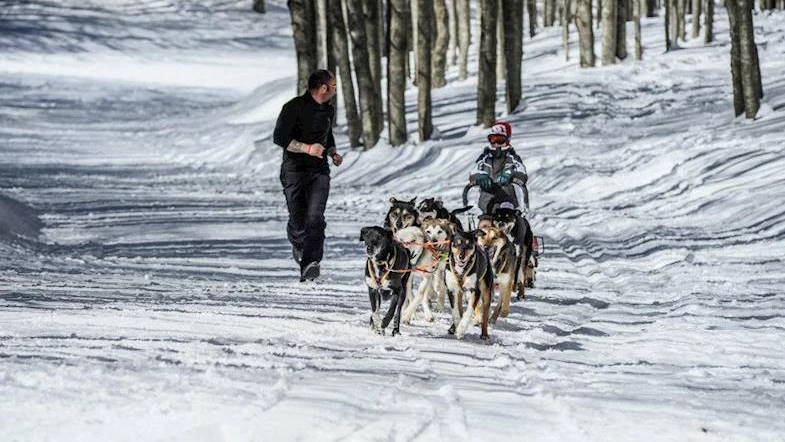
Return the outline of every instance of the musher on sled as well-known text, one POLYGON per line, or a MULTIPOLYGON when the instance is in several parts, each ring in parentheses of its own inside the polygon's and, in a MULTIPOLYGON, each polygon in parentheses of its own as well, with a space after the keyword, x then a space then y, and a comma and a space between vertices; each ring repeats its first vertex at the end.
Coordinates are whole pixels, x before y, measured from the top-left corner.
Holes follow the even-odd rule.
MULTIPOLYGON (((469 179, 469 184, 464 192, 464 200, 468 189, 476 185, 480 187, 478 206, 482 213, 479 217, 478 229, 492 225, 505 228, 520 250, 521 264, 531 268, 526 277, 525 285, 533 288, 539 252, 539 243, 533 235, 527 217, 530 212, 527 184, 528 176, 525 165, 510 143, 512 131, 510 123, 499 121, 492 126, 488 135, 489 144, 477 159, 475 169, 469 179), (520 188, 523 198, 522 209, 515 189, 516 186, 520 188), (530 257, 533 258, 533 262, 527 265, 530 257)), ((522 298, 522 289, 519 293, 519 298, 522 298)))

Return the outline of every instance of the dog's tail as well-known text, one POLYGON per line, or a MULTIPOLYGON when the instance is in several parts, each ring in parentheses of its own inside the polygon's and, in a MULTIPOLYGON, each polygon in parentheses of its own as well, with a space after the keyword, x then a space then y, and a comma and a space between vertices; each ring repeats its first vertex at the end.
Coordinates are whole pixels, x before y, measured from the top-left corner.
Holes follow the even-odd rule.
POLYGON ((471 205, 470 205, 457 209, 453 210, 450 212, 452 216, 455 216, 459 214, 463 213, 469 210, 474 207, 471 205))

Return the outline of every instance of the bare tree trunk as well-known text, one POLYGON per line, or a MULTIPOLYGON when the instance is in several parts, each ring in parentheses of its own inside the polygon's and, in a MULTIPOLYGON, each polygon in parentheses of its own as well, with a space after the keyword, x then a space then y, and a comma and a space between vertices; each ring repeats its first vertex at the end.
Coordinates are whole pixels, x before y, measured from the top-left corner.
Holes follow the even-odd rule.
POLYGON ((714 0, 704 0, 706 1, 704 17, 704 43, 708 44, 714 41, 714 37, 713 33, 714 11, 714 0))
POLYGON ((731 70, 733 90, 733 94, 734 116, 738 116, 744 113, 745 103, 742 77, 740 49, 739 28, 739 14, 738 7, 735 0, 726 0, 725 4, 728 11, 729 24, 731 44, 731 70))
POLYGON ((692 0, 692 38, 694 39, 700 37, 700 18, 702 11, 702 0, 692 0))
POLYGON ((432 118, 431 91, 431 27, 433 10, 431 0, 417 0, 418 10, 418 18, 417 27, 418 31, 417 58, 418 115, 419 129, 419 141, 430 140, 433 131, 432 118))
POLYGON ((641 28, 641 18, 642 2, 645 0, 634 0, 633 9, 634 15, 633 19, 634 23, 635 43, 635 54, 636 60, 642 60, 642 51, 641 28))
POLYGON ((678 43, 679 36, 678 1, 680 0, 662 0, 669 2, 670 20, 670 30, 671 44, 678 43))
POLYGON ((458 25, 459 68, 459 77, 461 80, 468 78, 468 61, 469 47, 471 38, 470 21, 470 15, 469 0, 453 0, 457 2, 457 14, 456 14, 458 25))
POLYGON ((433 47, 432 64, 432 82, 431 86, 434 88, 439 88, 446 85, 445 73, 446 69, 449 41, 450 40, 449 31, 449 19, 446 0, 433 0, 433 8, 435 20, 435 34, 436 36, 433 47))
POLYGON ((597 29, 601 29, 600 28, 602 24, 602 19, 604 15, 603 0, 597 0, 597 18, 596 23, 597 29))
POLYGON ((616 36, 616 57, 620 60, 624 60, 627 58, 626 27, 627 16, 628 0, 615 0, 617 9, 616 36))
POLYGON ((353 59, 356 77, 359 90, 360 114, 362 120, 363 136, 363 145, 366 150, 374 147, 377 143, 379 138, 374 121, 375 92, 370 65, 365 25, 363 15, 362 0, 347 0, 347 8, 350 32, 353 50, 353 59))
POLYGON ((556 12, 556 0, 543 0, 544 4, 544 27, 551 27, 554 25, 556 12))
POLYGON ((651 17, 656 17, 657 1, 658 0, 645 0, 646 2, 646 17, 652 18, 651 17))
POLYGON ((449 66, 455 66, 457 63, 457 51, 458 46, 457 42, 458 36, 457 7, 457 0, 449 0, 448 6, 449 16, 449 31, 448 62, 449 66))
POLYGON ((297 58, 298 74, 298 93, 303 93, 307 88, 307 81, 311 73, 316 70, 317 61, 316 46, 316 30, 315 16, 312 2, 308 0, 291 0, 288 2, 297 58))
POLYGON ((577 9, 576 23, 579 35, 580 45, 580 67, 595 67, 594 39, 592 13, 592 0, 578 0, 577 9))
POLYGON ((529 32, 530 38, 536 36, 537 18, 537 13, 536 0, 526 0, 527 12, 529 19, 529 32))
POLYGON ((328 39, 327 35, 328 31, 327 24, 327 9, 326 0, 313 0, 316 26, 316 42, 317 68, 328 68, 328 50, 327 45, 328 39))
POLYGON ((617 9, 618 0, 605 0, 603 7, 603 14, 602 18, 603 22, 603 50, 602 65, 608 65, 615 64, 616 60, 617 30, 616 31, 618 14, 617 9))
POLYGON ((564 7, 562 25, 562 35, 565 54, 565 60, 569 62, 569 26, 572 19, 571 12, 571 0, 564 0, 564 7))
POLYGON ((377 30, 378 37, 377 35, 380 57, 382 58, 388 56, 386 45, 387 38, 386 33, 388 29, 386 16, 385 11, 385 0, 375 0, 377 4, 376 9, 377 9, 379 26, 377 30))
POLYGON ((678 38, 680 38, 682 42, 686 42, 686 8, 687 0, 677 0, 677 16, 678 38))
POLYGON ((496 21, 496 43, 497 41, 496 50, 496 76, 497 80, 506 78, 505 55, 505 46, 504 48, 505 33, 510 31, 505 30, 504 19, 502 11, 503 11, 503 4, 504 0, 498 0, 499 3, 496 21))
POLYGON ((266 9, 265 0, 253 0, 253 4, 252 9, 254 12, 261 13, 266 13, 266 9))
POLYGON ((391 146, 398 146, 404 144, 407 139, 407 132, 405 114, 406 66, 406 58, 408 57, 407 44, 406 14, 408 13, 407 0, 390 0, 389 5, 390 26, 389 31, 390 48, 388 58, 388 70, 387 74, 388 86, 387 90, 388 98, 388 120, 389 138, 391 146))
POLYGON ((742 73, 742 84, 745 100, 745 114, 746 118, 751 119, 755 118, 760 107, 760 100, 762 97, 762 92, 759 63, 757 52, 757 47, 754 40, 754 31, 752 13, 752 4, 751 0, 737 0, 737 4, 739 15, 739 21, 740 61, 742 73))
POLYGON ((520 102, 522 94, 522 79, 521 66, 522 60, 523 18, 524 0, 502 0, 500 9, 502 12, 504 27, 506 31, 498 45, 504 48, 504 57, 507 61, 505 66, 506 90, 506 105, 507 113, 513 113, 518 106, 520 102))
POLYGON ((483 0, 480 22, 481 26, 478 77, 478 90, 477 123, 485 127, 489 127, 495 123, 496 81, 496 28, 495 24, 498 11, 498 0, 483 0))
POLYGON ((360 140, 362 128, 360 118, 358 114, 351 69, 346 29, 341 4, 343 0, 328 0, 328 11, 330 22, 332 44, 331 45, 333 57, 337 65, 335 73, 340 81, 340 86, 345 109, 348 131, 349 142, 352 147, 361 146, 360 140))
POLYGON ((414 59, 413 68, 414 73, 413 78, 413 83, 417 86, 418 65, 419 61, 417 53, 419 46, 419 30, 418 26, 419 22, 419 0, 414 0, 410 2, 411 10, 411 21, 412 25, 411 44, 411 48, 414 54, 413 59, 414 59))
POLYGON ((383 28, 379 0, 363 0, 364 23, 367 41, 367 48, 372 84, 374 90, 371 119, 377 140, 383 130, 384 122, 383 108, 381 88, 382 68, 382 42, 379 38, 379 29, 383 28))

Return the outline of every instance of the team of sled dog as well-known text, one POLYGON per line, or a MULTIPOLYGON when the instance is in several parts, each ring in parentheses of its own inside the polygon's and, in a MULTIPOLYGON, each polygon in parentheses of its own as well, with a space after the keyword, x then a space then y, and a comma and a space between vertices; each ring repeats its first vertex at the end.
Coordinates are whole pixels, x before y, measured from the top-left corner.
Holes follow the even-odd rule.
POLYGON ((472 231, 465 231, 457 215, 468 210, 470 206, 448 212, 440 199, 426 198, 416 205, 416 198, 406 202, 391 197, 389 210, 384 220, 384 225, 361 228, 360 241, 365 243, 367 258, 365 269, 365 281, 368 287, 371 306, 370 326, 381 335, 392 320, 394 336, 400 333, 400 321, 409 324, 420 306, 426 321, 434 320, 431 303, 439 310, 443 310, 445 294, 449 299, 452 310, 452 323, 447 332, 461 339, 471 324, 481 325, 481 339, 488 339, 488 322, 495 323, 499 316, 506 317, 509 313, 512 293, 517 287, 517 299, 522 300, 525 294, 525 288, 534 278, 535 269, 531 262, 532 233, 528 222, 517 209, 507 208, 498 209, 494 212, 492 222, 472 231), (417 292, 413 293, 413 273, 422 276, 417 292), (385 316, 381 316, 382 299, 391 301, 385 316), (491 306, 496 291, 499 299, 492 313, 491 306), (464 299, 468 299, 468 308, 464 309, 464 299))

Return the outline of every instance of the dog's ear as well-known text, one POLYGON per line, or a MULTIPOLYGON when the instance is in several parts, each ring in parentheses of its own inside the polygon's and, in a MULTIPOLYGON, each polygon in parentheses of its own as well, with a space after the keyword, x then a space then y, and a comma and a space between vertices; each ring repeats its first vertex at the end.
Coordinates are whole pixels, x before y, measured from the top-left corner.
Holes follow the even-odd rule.
POLYGON ((418 197, 414 197, 413 199, 408 202, 410 203, 408 204, 415 205, 417 198, 418 197))
POLYGON ((368 227, 362 227, 361 230, 359 240, 361 242, 365 240, 366 233, 368 229, 368 227))
POLYGON ((515 212, 516 216, 518 216, 518 217, 522 215, 522 211, 518 209, 516 209, 515 212))
POLYGON ((390 197, 389 203, 390 201, 391 205, 393 205, 397 204, 399 201, 394 197, 390 197))

